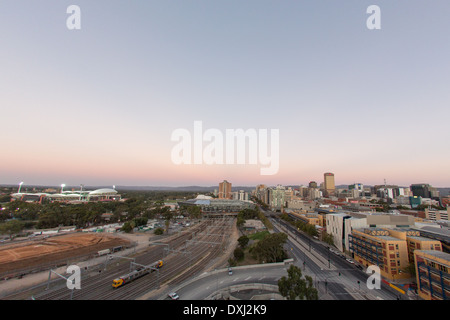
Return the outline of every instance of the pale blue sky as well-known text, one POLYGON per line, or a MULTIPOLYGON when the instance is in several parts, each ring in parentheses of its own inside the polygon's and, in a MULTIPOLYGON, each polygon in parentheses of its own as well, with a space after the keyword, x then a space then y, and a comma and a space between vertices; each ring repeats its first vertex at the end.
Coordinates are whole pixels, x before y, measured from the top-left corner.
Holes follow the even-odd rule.
POLYGON ((84 184, 172 185, 213 184, 224 179, 241 184, 267 183, 298 184, 312 180, 323 181, 323 172, 335 172, 337 184, 354 183, 379 184, 386 178, 391 183, 407 185, 425 181, 436 186, 450 186, 449 158, 450 54, 450 1, 367 1, 359 0, 287 1, 225 0, 207 1, 50 1, 0 0, 0 103, 2 118, 2 131, 7 133, 3 148, 0 183, 28 182, 38 184, 84 184), (278 175, 266 177, 259 176, 259 168, 249 167, 248 175, 242 175, 241 167, 204 167, 207 176, 196 179, 191 166, 175 167, 170 160, 171 132, 178 128, 192 129, 194 120, 203 120, 204 127, 224 130, 230 128, 280 129, 280 170, 278 175), (366 27, 366 8, 373 3, 381 7, 381 30, 370 31, 366 27), (66 28, 67 8, 71 3, 81 7, 81 30, 71 31, 66 28))

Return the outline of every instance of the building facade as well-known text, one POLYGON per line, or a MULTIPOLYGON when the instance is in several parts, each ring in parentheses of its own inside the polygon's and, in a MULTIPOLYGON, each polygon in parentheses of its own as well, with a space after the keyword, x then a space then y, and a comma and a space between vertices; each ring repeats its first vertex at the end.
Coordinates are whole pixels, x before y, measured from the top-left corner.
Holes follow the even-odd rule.
POLYGON ((226 180, 222 181, 224 182, 219 183, 219 189, 218 198, 221 199, 233 199, 232 190, 232 184, 226 180))
POLYGON ((420 297, 426 300, 450 300, 450 254, 433 250, 416 250, 414 253, 415 259, 416 277, 418 293, 420 297))
POLYGON ((335 194, 335 178, 333 173, 325 173, 324 176, 324 190, 326 194, 327 197, 331 196, 335 194))
POLYGON ((401 271, 407 268, 409 263, 407 245, 406 241, 391 236, 388 230, 380 228, 364 228, 360 229, 354 229, 349 237, 349 250, 353 255, 354 259, 363 266, 367 267, 371 265, 377 265, 380 269, 381 275, 386 278, 392 280, 397 280, 401 278, 409 278, 411 274, 401 271))

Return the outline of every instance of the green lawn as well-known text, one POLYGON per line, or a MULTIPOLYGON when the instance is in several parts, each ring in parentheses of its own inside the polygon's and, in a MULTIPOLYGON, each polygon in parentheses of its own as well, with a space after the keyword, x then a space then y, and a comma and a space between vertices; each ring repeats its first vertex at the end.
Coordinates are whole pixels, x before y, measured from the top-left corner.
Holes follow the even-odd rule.
POLYGON ((263 232, 259 232, 254 234, 248 235, 248 238, 252 240, 256 240, 258 241, 263 239, 268 235, 271 233, 268 231, 261 231, 263 232))

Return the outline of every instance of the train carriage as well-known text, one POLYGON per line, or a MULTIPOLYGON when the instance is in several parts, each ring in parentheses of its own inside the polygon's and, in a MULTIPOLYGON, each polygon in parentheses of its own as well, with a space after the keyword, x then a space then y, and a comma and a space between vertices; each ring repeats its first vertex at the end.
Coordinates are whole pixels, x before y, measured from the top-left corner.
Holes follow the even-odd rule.
POLYGON ((125 275, 120 277, 113 280, 113 285, 112 283, 113 288, 117 288, 126 284, 132 281, 153 271, 154 271, 154 268, 158 269, 162 267, 163 265, 163 260, 159 260, 147 266, 143 266, 125 275))

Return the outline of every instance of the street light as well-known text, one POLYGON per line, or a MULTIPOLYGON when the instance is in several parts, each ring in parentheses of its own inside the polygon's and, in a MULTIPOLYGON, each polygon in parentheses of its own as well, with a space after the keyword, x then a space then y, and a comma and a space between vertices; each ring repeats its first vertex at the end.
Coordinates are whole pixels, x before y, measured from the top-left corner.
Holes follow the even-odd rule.
POLYGON ((20 182, 19 184, 18 193, 20 193, 21 187, 24 182, 20 182))

